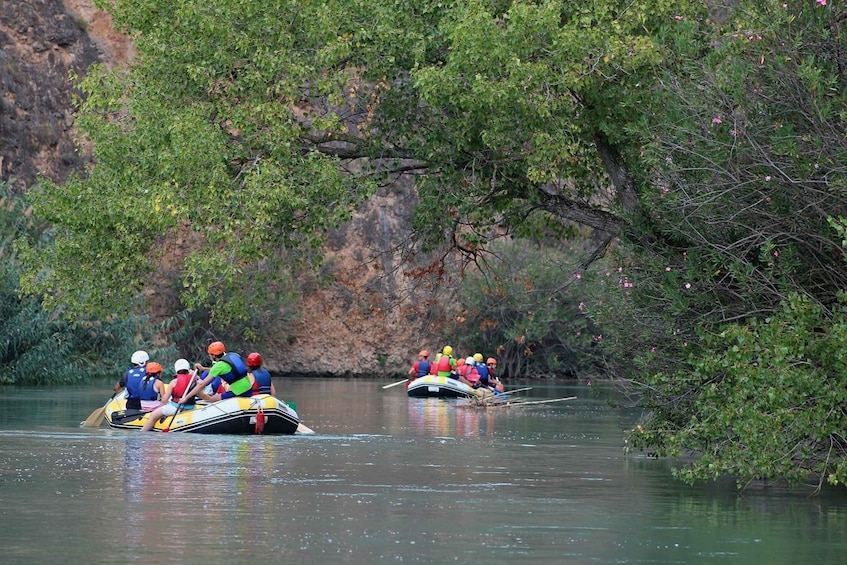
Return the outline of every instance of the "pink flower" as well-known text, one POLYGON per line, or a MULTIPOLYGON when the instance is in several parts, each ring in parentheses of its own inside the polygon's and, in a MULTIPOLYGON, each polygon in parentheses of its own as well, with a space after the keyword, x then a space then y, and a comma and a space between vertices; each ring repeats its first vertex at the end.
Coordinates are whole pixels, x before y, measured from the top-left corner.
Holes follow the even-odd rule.
POLYGON ((711 120, 712 124, 721 124, 722 122, 722 120, 718 115, 711 120))
POLYGON ((766 175, 768 176, 765 176, 765 180, 768 181, 772 180, 770 175, 766 175))
POLYGON ((582 274, 581 273, 577 273, 575 276, 575 278, 579 280, 580 279, 582 278, 582 274))
POLYGON ((580 302, 578 308, 580 311, 584 311, 586 307, 585 303, 584 302, 580 302))
POLYGON ((671 267, 667 266, 666 268, 665 266, 665 271, 668 272, 672 271, 671 270, 671 267))
POLYGON ((686 283, 685 286, 686 289, 690 289, 691 288, 691 284, 690 283, 686 283))
POLYGON ((827 5, 827 0, 816 0, 816 3, 817 5, 822 7, 827 5))

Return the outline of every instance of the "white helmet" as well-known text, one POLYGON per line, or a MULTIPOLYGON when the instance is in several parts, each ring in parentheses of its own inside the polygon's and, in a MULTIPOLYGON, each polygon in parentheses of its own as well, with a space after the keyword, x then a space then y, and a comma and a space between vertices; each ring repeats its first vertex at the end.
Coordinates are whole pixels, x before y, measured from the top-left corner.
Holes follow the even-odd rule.
POLYGON ((186 371, 190 370, 190 363, 185 359, 182 358, 177 360, 174 364, 174 369, 177 373, 182 370, 186 371))
POLYGON ((140 350, 134 352, 131 357, 131 362, 135 365, 141 366, 145 364, 149 360, 149 356, 146 351, 140 350))
POLYGON ((466 364, 469 365, 474 365, 475 363, 474 357, 473 356, 469 356, 465 361, 466 364))

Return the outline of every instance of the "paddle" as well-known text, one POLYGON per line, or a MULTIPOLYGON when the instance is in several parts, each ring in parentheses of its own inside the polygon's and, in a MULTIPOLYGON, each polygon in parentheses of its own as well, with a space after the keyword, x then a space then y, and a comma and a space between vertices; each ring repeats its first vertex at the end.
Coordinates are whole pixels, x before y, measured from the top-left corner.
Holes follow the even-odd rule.
POLYGON ((119 391, 116 391, 110 398, 103 406, 93 411, 85 421, 83 422, 82 427, 99 427, 102 423, 106 408, 111 401, 115 398, 119 391))
POLYGON ((405 379, 397 382, 382 386, 382 389, 386 389, 394 387, 407 382, 409 379, 407 378, 405 379))
POLYGON ((523 388, 507 391, 500 393, 501 396, 523 391, 530 390, 534 387, 526 387, 524 388, 523 388))
POLYGON ((521 401, 512 403, 511 406, 520 406, 534 404, 539 404, 556 402, 573 400, 577 398, 576 396, 572 396, 568 397, 547 400, 529 401, 521 401))
POLYGON ((299 423, 296 432, 298 432, 302 434, 316 434, 313 430, 301 423, 299 423))
MULTIPOLYGON (((182 401, 187 399, 183 397, 178 405, 176 410, 174 414, 171 418, 167 426, 162 429, 162 433, 166 433, 170 431, 170 427, 173 423, 176 417, 181 411, 184 405, 182 401)), ((185 389, 184 392, 189 392, 194 385, 196 379, 197 373, 197 369, 194 369, 192 373, 192 377, 185 389)))

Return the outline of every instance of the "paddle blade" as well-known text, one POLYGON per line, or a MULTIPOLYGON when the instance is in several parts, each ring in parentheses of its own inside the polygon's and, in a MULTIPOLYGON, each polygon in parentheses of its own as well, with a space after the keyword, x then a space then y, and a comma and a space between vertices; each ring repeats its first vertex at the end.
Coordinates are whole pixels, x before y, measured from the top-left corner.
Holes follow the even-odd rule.
POLYGON ((302 434, 316 434, 313 430, 301 423, 299 423, 296 432, 302 434))
POLYGON ((105 410, 105 405, 93 411, 87 419, 83 422, 83 427, 98 427, 102 422, 104 416, 105 410))
POLYGON ((406 383, 409 379, 405 379, 400 381, 386 385, 382 386, 382 389, 386 389, 406 383))

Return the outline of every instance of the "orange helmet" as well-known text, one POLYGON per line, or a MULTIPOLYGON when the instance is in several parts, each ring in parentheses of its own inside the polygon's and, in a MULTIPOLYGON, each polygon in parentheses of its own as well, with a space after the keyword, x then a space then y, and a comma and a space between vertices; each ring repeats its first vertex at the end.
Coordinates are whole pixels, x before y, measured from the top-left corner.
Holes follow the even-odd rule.
POLYGON ((145 369, 146 374, 150 375, 160 373, 164 370, 160 363, 154 362, 147 362, 145 369))
POLYGON ((429 354, 427 350, 422 350, 419 352, 419 356, 424 358, 428 357, 429 354))
POLYGON ((466 364, 466 363, 465 359, 459 358, 456 363, 458 367, 459 366, 462 366, 466 364))
POLYGON ((247 357, 247 364, 249 368, 258 368, 262 366, 262 358, 260 354, 256 352, 251 352, 247 357))
POLYGON ((207 349, 207 353, 210 355, 223 355, 226 351, 224 343, 219 341, 215 341, 210 344, 207 349))

